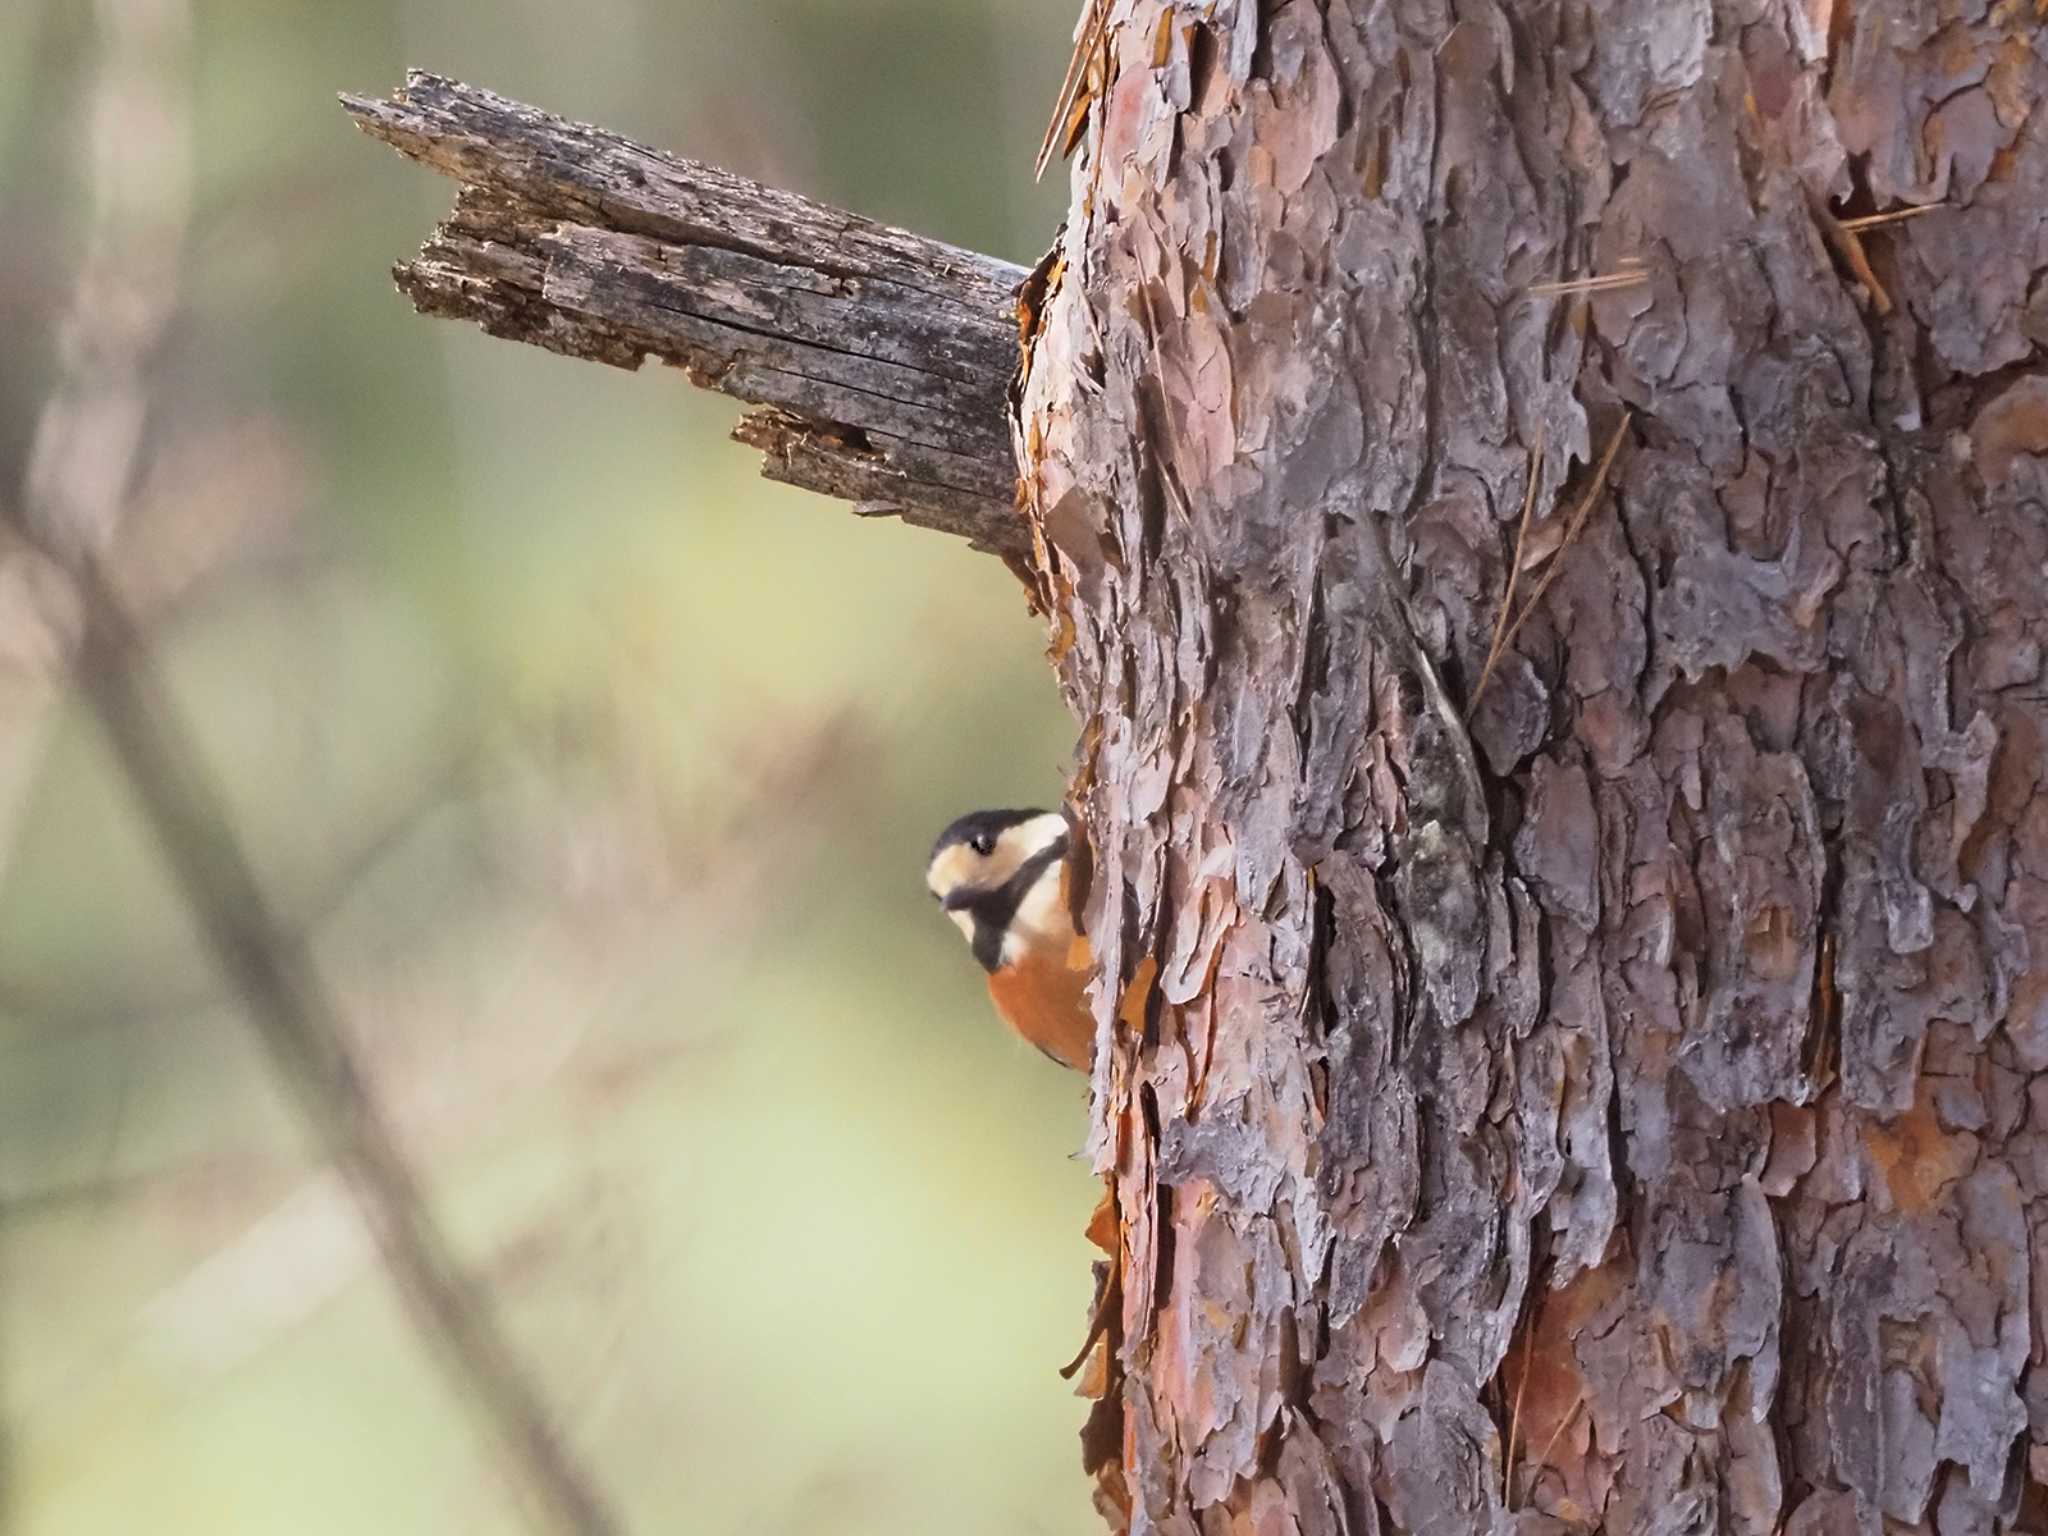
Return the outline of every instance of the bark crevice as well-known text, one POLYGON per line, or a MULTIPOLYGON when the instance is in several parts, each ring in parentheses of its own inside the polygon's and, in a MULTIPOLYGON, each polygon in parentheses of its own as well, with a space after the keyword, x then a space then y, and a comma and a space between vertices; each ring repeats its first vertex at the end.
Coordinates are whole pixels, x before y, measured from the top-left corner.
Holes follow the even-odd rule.
POLYGON ((1379 1530, 1745 1531, 2018 1530, 2048 1477, 2048 1270, 2036 1103, 2048 1105, 2046 827, 2039 714, 2048 618, 2048 388, 2038 382, 2048 264, 2048 76, 2030 7, 1979 7, 1936 28, 1849 10, 1636 0, 1595 7, 1223 1, 1188 29, 1164 0, 1106 0, 1075 205, 1028 347, 1016 431, 1065 689, 1091 733, 1074 799, 1096 846, 1088 929, 1114 999, 1149 965, 1174 982, 1142 1037, 1106 1017, 1093 1148, 1118 1191, 1128 1263, 1150 1265, 1167 1239, 1150 1201, 1171 1178, 1175 1284, 1125 1313, 1121 1482, 1134 1530, 1334 1530, 1339 1509, 1379 1530), (1445 685, 1478 678, 1514 560, 1532 573, 1530 609, 1466 727, 1445 685), (1273 1339, 1313 1340, 1308 1415, 1292 1413, 1273 1339), (1910 223, 1846 228, 1847 199, 1946 205, 1910 223), (1571 272, 1641 275, 1578 298, 1529 288, 1571 272), (1627 410, 1631 441, 1602 483, 1588 448, 1627 410), (1181 514, 1149 522, 1147 484, 1173 487, 1181 514), (1538 472, 1529 549, 1513 540, 1529 475, 1538 472))

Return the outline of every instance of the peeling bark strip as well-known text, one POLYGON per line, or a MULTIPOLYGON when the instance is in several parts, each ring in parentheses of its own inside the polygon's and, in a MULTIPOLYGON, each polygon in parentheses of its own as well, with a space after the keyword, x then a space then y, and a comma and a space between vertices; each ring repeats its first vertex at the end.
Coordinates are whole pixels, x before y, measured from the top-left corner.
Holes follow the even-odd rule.
POLYGON ((1016 429, 1063 688, 1091 730, 1073 795, 1095 841, 1087 931, 1102 965, 1094 1150, 1120 1205, 1121 1371, 1091 1433, 1107 1505, 1145 1533, 1965 1533, 2048 1529, 2048 805, 2041 659, 2048 635, 2048 49, 2038 0, 1857 4, 1842 0, 1102 0, 1073 208, 1028 347, 1016 429), (1545 444, 1530 543, 1559 565, 1466 729, 1536 445, 1545 444), (1557 525, 1625 408, 1635 422, 1582 532, 1560 549, 1557 525), (1644 280, 1578 298, 1531 291, 1639 263, 1644 280), (1938 202, 1939 213, 1878 227, 1848 217, 1938 202))
POLYGON ((1028 551, 1028 534, 1014 509, 1015 474, 1003 397, 1018 360, 1014 300, 1024 270, 660 152, 459 83, 414 70, 391 102, 344 96, 343 104, 364 131, 462 184, 455 209, 415 260, 394 270, 398 283, 423 313, 474 320, 491 334, 631 369, 649 355, 683 368, 694 383, 771 409, 745 417, 734 436, 765 451, 768 476, 970 539, 985 549, 1014 556, 1028 551))

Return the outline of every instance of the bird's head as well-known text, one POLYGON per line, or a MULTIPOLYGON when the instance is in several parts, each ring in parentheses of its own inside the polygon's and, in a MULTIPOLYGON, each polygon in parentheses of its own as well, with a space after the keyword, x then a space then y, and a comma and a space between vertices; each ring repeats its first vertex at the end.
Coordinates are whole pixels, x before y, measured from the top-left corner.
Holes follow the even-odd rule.
POLYGON ((977 959, 991 972, 1016 959, 1020 949, 1033 944, 1064 942, 1055 927, 1072 936, 1060 899, 1061 864, 1069 845, 1069 827, 1063 814, 1035 809, 980 810, 958 818, 942 832, 932 848, 926 876, 928 889, 970 942, 977 959))

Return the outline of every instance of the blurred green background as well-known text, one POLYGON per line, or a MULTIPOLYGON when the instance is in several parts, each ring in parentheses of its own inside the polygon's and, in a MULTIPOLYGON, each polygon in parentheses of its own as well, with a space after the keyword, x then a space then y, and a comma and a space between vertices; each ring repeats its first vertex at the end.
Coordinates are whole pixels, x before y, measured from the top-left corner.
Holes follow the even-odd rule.
MULTIPOLYGON (((627 376, 414 317, 389 282, 453 190, 354 132, 333 93, 387 91, 415 64, 1022 263, 1049 244, 1064 194, 1028 173, 1068 52, 1075 0, 0 0, 0 487, 11 487, 62 356, 59 335, 92 214, 86 124, 109 29, 141 21, 175 42, 147 65, 189 118, 191 176, 175 315, 151 370, 140 479, 111 554, 278 903, 306 930, 392 1117, 562 1421, 637 1532, 1092 1531, 1075 1438, 1085 1407, 1054 1374, 1086 1328, 1084 1088, 998 1029, 972 962, 919 883, 932 833, 963 808, 1054 800, 1073 737, 1015 580, 963 546, 759 482, 750 452, 723 441, 735 409, 658 370, 627 376)), ((0 554, 0 1529, 33 1535, 515 1531, 519 1524, 494 1452, 434 1366, 195 933, 63 672, 63 637, 19 551, 0 554)), ((125 134, 183 131, 141 112, 125 134)))

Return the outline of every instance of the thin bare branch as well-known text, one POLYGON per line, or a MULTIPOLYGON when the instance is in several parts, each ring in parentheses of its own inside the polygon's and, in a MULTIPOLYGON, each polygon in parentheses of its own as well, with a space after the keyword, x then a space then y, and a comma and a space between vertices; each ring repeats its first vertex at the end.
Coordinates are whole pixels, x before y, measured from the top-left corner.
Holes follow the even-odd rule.
POLYGON ((1543 297, 1598 293, 1642 286, 1649 282, 1649 274, 1644 270, 1629 269, 1596 276, 1531 285, 1526 291, 1530 296, 1543 297))
POLYGON ((321 986, 305 944, 273 913, 215 787, 183 733, 145 647, 95 560, 82 551, 72 563, 86 618, 77 671, 84 695, 165 854, 171 872, 279 1070, 352 1192, 419 1330, 464 1395, 481 1410, 501 1445, 538 1526, 574 1536, 603 1536, 619 1529, 593 1482, 554 1430, 551 1415, 502 1334, 488 1298, 465 1276, 429 1212, 425 1191, 402 1153, 348 1045, 341 1019, 321 986))
POLYGON ((1530 461, 1524 499, 1504 593, 1480 676, 1467 709, 1467 719, 1476 710, 1504 647, 1506 632, 1529 530, 1532 512, 1544 456, 1544 441, 1539 433, 1530 461))
POLYGON ((39 419, 14 523, 69 581, 79 615, 77 680, 201 930, 278 1069, 351 1191, 419 1330, 465 1398, 485 1416, 537 1526, 572 1536, 606 1536, 618 1528, 591 1479, 556 1435, 544 1401, 520 1368, 485 1297, 457 1265, 348 1045, 340 1017, 320 983, 305 943, 269 905, 216 787, 187 738, 142 637, 100 558, 129 504, 148 410, 145 372, 175 312, 180 249, 189 202, 185 0, 99 0, 102 54, 93 95, 88 174, 94 212, 84 261, 60 333, 61 375, 39 419))
POLYGON ((1837 221, 1842 229, 1857 233, 1898 223, 1943 210, 1948 205, 1940 203, 1917 205, 1837 221))
POLYGON ((1606 483, 1609 472, 1631 422, 1633 413, 1625 410, 1611 435, 1591 481, 1569 518, 1555 558, 1545 572, 1519 614, 1513 620, 1501 645, 1503 653, 1510 646, 1529 615, 1539 604, 1562 567, 1561 554, 1576 538, 1606 483))

